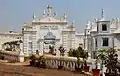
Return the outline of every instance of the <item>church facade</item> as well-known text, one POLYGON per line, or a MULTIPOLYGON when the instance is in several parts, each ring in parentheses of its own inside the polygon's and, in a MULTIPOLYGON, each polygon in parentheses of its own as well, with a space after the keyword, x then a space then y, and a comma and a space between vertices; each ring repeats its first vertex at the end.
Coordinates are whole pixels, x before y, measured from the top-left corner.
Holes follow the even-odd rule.
POLYGON ((119 18, 115 18, 111 20, 106 20, 104 16, 104 11, 102 8, 102 13, 101 18, 97 19, 95 19, 92 21, 88 21, 87 25, 85 29, 84 33, 77 33, 75 30, 74 20, 71 24, 68 24, 67 17, 67 15, 65 14, 59 19, 56 18, 56 12, 55 14, 52 10, 52 6, 48 5, 42 16, 42 18, 36 18, 35 14, 33 14, 33 18, 31 22, 29 23, 24 23, 24 25, 22 27, 22 33, 8 32, 10 33, 0 33, 0 38, 1 42, 0 45, 0 49, 4 49, 3 44, 7 42, 22 40, 24 42, 20 44, 21 51, 22 49, 24 53, 27 57, 28 56, 31 54, 35 54, 38 52, 39 54, 48 53, 50 50, 50 46, 54 47, 54 49, 59 56, 59 50, 58 50, 60 46, 63 46, 66 51, 65 52, 66 57, 70 49, 75 49, 79 46, 80 46, 91 54, 94 59, 97 53, 97 50, 104 49, 113 48, 117 50, 118 55, 120 56, 120 35, 120 20, 119 18))
POLYGON ((35 54, 37 50, 40 54, 44 54, 42 53, 44 52, 48 53, 49 51, 49 47, 52 46, 53 46, 56 51, 58 51, 58 49, 61 45, 62 46, 65 48, 66 52, 67 55, 67 53, 70 49, 71 48, 75 48, 79 46, 80 43, 82 47, 84 44, 83 45, 83 39, 84 35, 76 32, 75 29, 74 21, 69 25, 67 21, 67 15, 65 14, 59 19, 56 18, 56 12, 55 14, 52 10, 52 7, 49 5, 48 5, 46 10, 44 11, 43 16, 43 17, 39 19, 38 17, 37 19, 34 13, 32 22, 28 23, 24 23, 22 30, 23 38, 23 50, 25 54, 26 55, 35 54), (79 38, 83 37, 82 38, 82 39, 79 38), (81 39, 82 41, 80 41, 81 39))

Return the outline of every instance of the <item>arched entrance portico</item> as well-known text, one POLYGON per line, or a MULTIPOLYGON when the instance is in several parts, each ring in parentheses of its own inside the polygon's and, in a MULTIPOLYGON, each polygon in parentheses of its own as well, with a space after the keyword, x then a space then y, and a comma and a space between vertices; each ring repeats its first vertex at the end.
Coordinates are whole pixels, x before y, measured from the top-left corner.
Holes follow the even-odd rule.
POLYGON ((56 35, 55 37, 52 32, 48 32, 47 35, 44 36, 44 42, 43 43, 44 47, 43 45, 44 50, 43 48, 44 52, 48 53, 50 51, 50 47, 54 47, 55 48, 56 39, 56 35))
POLYGON ((54 36, 52 32, 48 32, 43 38, 38 40, 37 42, 39 53, 43 54, 41 53, 44 53, 42 52, 49 53, 50 49, 50 47, 54 47, 54 50, 56 48, 56 44, 58 40, 57 38, 56 40, 56 36, 54 36))

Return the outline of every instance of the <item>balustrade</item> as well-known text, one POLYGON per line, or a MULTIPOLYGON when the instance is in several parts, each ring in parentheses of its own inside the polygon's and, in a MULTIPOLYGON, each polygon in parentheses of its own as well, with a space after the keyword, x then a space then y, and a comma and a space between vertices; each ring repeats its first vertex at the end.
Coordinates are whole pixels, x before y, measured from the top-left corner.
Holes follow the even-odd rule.
MULTIPOLYGON (((8 51, 2 51, 1 49, 0 54, 0 56, 4 58, 4 60, 7 60, 17 62, 21 62, 21 58, 25 59, 24 58, 24 55, 22 55, 18 52, 8 51)), ((23 63, 23 60, 22 61, 23 63)))
MULTIPOLYGON (((65 57, 51 56, 46 56, 45 63, 47 68, 58 68, 58 66, 63 66, 63 69, 66 70, 74 71, 75 70, 75 66, 77 62, 77 59, 69 57, 65 57)), ((81 62, 81 64, 82 64, 82 63, 81 62)))

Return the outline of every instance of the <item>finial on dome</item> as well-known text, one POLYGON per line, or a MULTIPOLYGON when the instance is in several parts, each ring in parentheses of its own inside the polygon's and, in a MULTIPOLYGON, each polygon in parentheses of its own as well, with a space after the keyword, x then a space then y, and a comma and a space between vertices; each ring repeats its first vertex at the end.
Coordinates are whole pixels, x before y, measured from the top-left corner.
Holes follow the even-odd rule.
POLYGON ((64 13, 63 19, 66 20, 67 19, 67 15, 64 13))
POLYGON ((44 9, 43 16, 44 17, 45 17, 46 11, 44 9))
POLYGON ((72 20, 72 25, 71 23, 70 27, 72 31, 75 27, 74 22, 74 20, 72 20))
POLYGON ((103 20, 104 18, 104 9, 102 7, 101 16, 103 20))
POLYGON ((33 15, 33 19, 37 18, 36 17, 34 12, 33 15))
POLYGON ((72 24, 76 23, 74 22, 76 21, 72 20, 72 24))
POLYGON ((119 22, 120 21, 119 18, 116 18, 116 21, 119 22))
POLYGON ((92 23, 88 20, 87 23, 88 24, 92 23))

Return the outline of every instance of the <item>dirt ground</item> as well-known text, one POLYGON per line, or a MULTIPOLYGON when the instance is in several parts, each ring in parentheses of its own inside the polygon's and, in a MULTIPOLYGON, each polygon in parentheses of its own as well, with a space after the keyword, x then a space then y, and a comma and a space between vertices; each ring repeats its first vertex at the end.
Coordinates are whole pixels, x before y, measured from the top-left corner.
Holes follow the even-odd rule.
POLYGON ((2 63, 2 65, 0 62, 0 76, 84 76, 81 74, 76 74, 72 72, 60 70, 54 69, 42 69, 34 67, 19 65, 7 65, 2 63))

